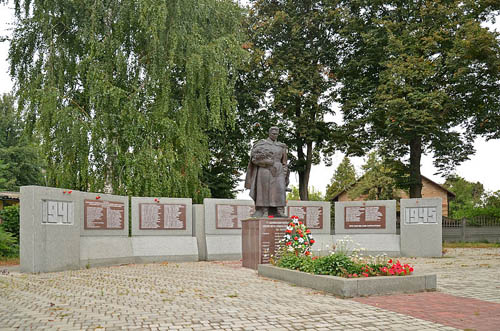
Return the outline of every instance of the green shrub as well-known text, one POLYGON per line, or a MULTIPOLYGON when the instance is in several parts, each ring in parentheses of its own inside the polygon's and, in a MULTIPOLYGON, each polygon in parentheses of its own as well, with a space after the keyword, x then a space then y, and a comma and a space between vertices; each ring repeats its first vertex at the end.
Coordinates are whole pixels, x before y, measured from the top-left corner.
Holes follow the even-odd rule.
POLYGON ((0 211, 0 219, 2 219, 0 226, 2 228, 7 232, 11 233, 15 238, 17 245, 19 242, 19 230, 20 226, 19 209, 19 205, 15 205, 13 206, 8 206, 1 210, 0 211))
POLYGON ((19 247, 16 242, 16 238, 10 233, 5 231, 1 226, 0 229, 0 257, 14 257, 18 255, 19 253, 19 247))
MULTIPOLYGON (((339 276, 354 268, 354 263, 347 255, 343 254, 331 254, 331 255, 320 257, 314 260, 315 262, 314 274, 330 275, 339 276)), ((347 273, 352 273, 351 271, 347 273)))

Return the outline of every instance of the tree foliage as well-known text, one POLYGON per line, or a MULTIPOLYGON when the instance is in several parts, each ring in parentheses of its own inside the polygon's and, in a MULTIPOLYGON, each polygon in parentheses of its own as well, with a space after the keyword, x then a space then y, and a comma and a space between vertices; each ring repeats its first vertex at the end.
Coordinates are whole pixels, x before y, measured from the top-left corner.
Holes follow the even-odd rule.
POLYGON ((265 0, 254 0, 250 10, 249 27, 251 43, 247 44, 254 57, 254 69, 256 73, 252 77, 260 82, 260 89, 266 92, 258 95, 260 108, 269 109, 259 119, 263 124, 269 120, 275 121, 264 126, 276 124, 281 128, 280 138, 295 155, 290 155, 290 170, 298 172, 300 196, 302 200, 308 200, 308 187, 311 165, 317 164, 334 127, 333 123, 326 122, 325 115, 332 113, 332 102, 331 89, 335 76, 325 64, 324 57, 328 48, 330 57, 335 53, 334 44, 330 42, 331 32, 335 27, 335 16, 329 16, 328 5, 321 0, 289 0, 285 1, 265 0))
POLYGON ((24 125, 14 105, 15 101, 13 95, 5 94, 0 97, 0 190, 14 191, 18 191, 20 186, 27 185, 36 185, 41 183, 41 162, 36 145, 23 134, 24 125))
MULTIPOLYGON (((314 187, 310 187, 312 188, 308 191, 308 200, 311 201, 324 201, 325 199, 321 191, 317 191, 314 187)), ((290 191, 287 195, 287 200, 302 200, 299 193, 299 188, 295 186, 291 186, 291 193, 290 191)))
POLYGON ((11 234, 16 240, 18 245, 19 243, 20 219, 20 205, 14 205, 12 206, 7 206, 0 211, 0 217, 1 221, 0 228, 3 228, 7 232, 11 234))
POLYGON ((9 53, 11 68, 21 109, 31 131, 40 136, 42 149, 47 161, 47 177, 49 185, 84 190, 100 191, 108 187, 118 194, 181 196, 191 197, 198 201, 211 193, 201 180, 203 167, 210 159, 207 132, 233 125, 235 116, 234 86, 238 71, 246 54, 242 47, 241 9, 230 0, 179 0, 163 1, 141 0, 73 1, 59 0, 41 1, 15 0, 16 23, 9 53))
POLYGON ((483 184, 479 182, 470 182, 457 175, 450 175, 446 180, 443 186, 455 193, 456 197, 450 201, 450 217, 455 219, 470 218, 477 216, 490 216, 500 218, 500 191, 492 192, 485 191, 483 184))
POLYGON ((329 201, 333 199, 336 195, 351 188, 355 183, 357 179, 356 176, 356 172, 354 167, 350 161, 349 157, 344 157, 335 172, 331 179, 330 184, 327 185, 326 189, 325 200, 329 201))
POLYGON ((349 198, 354 199, 361 196, 366 196, 366 200, 386 200, 397 199, 399 198, 397 182, 394 178, 394 170, 388 166, 380 156, 378 156, 376 152, 372 152, 368 156, 366 163, 362 166, 363 174, 357 182, 348 193, 349 198))
POLYGON ((343 2, 342 54, 340 99, 347 131, 357 138, 354 150, 361 145, 366 150, 376 145, 390 158, 404 162, 410 175, 410 197, 421 197, 421 187, 420 162, 422 153, 433 153, 436 167, 446 173, 473 153, 472 139, 480 131, 473 128, 495 126, 500 112, 500 50, 499 35, 481 26, 500 6, 492 1, 461 1, 455 0, 423 1, 384 0, 380 1, 357 0, 343 2))

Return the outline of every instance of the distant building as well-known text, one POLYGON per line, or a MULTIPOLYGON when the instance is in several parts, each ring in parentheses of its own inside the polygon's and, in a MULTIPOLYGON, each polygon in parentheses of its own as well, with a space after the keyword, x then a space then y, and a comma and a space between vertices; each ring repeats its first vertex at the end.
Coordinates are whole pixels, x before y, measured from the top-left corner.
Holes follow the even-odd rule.
POLYGON ((15 205, 19 204, 20 198, 20 193, 18 192, 0 192, 0 210, 7 206, 15 205))
MULTIPOLYGON (((422 198, 433 198, 442 197, 442 215, 448 217, 449 213, 449 202, 455 198, 455 194, 447 189, 441 185, 422 175, 422 198)), ((361 201, 366 200, 366 195, 354 199, 348 198, 348 190, 344 190, 332 198, 332 203, 338 201, 361 201)), ((409 193, 401 189, 398 193, 399 196, 404 199, 409 198, 409 193)), ((356 184, 352 185, 355 186, 356 184)))

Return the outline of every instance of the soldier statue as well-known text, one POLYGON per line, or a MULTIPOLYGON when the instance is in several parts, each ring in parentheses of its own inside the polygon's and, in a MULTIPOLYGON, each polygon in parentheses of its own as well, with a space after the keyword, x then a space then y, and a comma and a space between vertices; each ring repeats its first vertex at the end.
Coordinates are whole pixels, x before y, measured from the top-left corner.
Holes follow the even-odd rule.
POLYGON ((289 180, 289 172, 287 164, 287 149, 286 145, 277 141, 279 130, 278 126, 269 128, 269 136, 267 139, 259 140, 252 148, 245 181, 245 188, 250 190, 250 195, 255 203, 255 213, 251 216, 256 217, 265 217, 270 216, 281 217, 285 217, 286 193, 289 180))

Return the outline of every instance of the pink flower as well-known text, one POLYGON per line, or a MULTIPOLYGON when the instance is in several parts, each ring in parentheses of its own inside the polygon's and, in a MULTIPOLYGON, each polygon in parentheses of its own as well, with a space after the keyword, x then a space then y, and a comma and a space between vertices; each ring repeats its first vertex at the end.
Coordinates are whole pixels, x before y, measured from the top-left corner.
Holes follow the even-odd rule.
POLYGON ((369 274, 365 272, 366 273, 362 273, 362 274, 364 277, 368 277, 369 275, 369 274))

